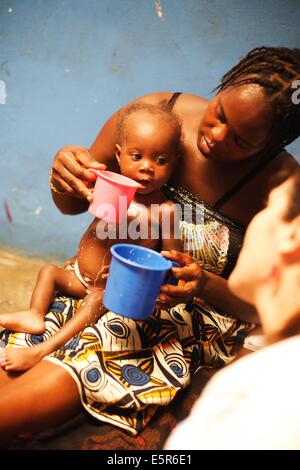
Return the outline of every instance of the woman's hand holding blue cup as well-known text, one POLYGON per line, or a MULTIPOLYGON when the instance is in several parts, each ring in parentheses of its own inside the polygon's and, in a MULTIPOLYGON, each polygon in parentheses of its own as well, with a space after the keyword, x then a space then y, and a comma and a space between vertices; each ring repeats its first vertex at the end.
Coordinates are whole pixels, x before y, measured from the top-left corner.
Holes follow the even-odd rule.
POLYGON ((189 255, 175 250, 169 251, 162 251, 161 255, 173 262, 177 263, 179 267, 173 267, 171 271, 173 277, 184 282, 180 282, 176 285, 172 285, 173 283, 167 283, 162 285, 160 291, 157 303, 158 306, 167 307, 171 307, 181 303, 186 303, 196 297, 201 297, 201 292, 204 281, 204 270, 201 268, 200 263, 189 255))

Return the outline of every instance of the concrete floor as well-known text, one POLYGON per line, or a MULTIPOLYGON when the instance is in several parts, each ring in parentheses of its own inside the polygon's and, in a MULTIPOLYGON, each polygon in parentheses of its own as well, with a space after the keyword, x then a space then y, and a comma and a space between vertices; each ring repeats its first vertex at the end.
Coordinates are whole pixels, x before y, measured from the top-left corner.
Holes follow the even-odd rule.
POLYGON ((31 294, 36 281, 37 274, 40 268, 50 260, 27 258, 17 255, 12 252, 0 249, 0 312, 4 313, 13 312, 22 309, 27 308, 29 305, 31 294))

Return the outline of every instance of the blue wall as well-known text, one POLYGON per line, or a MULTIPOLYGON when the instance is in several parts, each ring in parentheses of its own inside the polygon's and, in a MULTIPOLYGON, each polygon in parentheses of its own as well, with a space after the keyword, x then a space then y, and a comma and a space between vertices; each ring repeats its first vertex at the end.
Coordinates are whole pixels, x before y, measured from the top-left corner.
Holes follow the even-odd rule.
MULTIPOLYGON (((251 0, 161 0, 164 16, 164 22, 156 15, 155 0, 5 0, 0 2, 0 80, 6 84, 6 104, 0 104, 0 166, 1 174, 0 197, 0 243, 28 251, 65 257, 75 252, 79 238, 90 220, 88 215, 70 217, 61 215, 56 209, 50 197, 47 181, 48 171, 55 152, 62 146, 69 144, 89 146, 102 125, 112 112, 133 98, 152 91, 181 90, 209 97, 211 89, 218 83, 219 78, 249 50, 259 44, 300 47, 300 12, 298 0, 251 0), (3 203, 6 199, 14 223, 7 222, 3 203)), ((291 149, 300 156, 299 140, 291 149)))

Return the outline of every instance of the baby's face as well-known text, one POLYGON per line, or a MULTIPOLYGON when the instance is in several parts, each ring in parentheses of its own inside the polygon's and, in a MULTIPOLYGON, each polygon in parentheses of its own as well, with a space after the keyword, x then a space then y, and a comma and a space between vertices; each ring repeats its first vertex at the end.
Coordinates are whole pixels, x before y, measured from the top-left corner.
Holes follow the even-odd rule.
POLYGON ((157 190, 168 181, 177 162, 176 134, 174 129, 171 124, 158 115, 153 115, 143 111, 139 111, 127 117, 125 123, 124 136, 122 144, 116 146, 116 155, 119 162, 121 173, 125 176, 129 177, 141 184, 142 188, 137 191, 142 194, 148 194, 157 190))

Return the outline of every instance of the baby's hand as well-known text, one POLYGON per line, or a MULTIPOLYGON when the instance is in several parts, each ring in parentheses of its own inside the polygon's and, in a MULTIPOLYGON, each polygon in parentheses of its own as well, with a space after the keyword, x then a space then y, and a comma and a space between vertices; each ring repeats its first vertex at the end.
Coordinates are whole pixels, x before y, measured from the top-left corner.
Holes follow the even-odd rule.
POLYGON ((87 287, 86 291, 88 295, 96 291, 97 292, 104 291, 104 289, 105 283, 109 275, 109 272, 110 264, 109 264, 102 266, 102 267, 98 274, 96 279, 93 284, 92 279, 86 278, 84 276, 84 279, 87 283, 87 287))
POLYGON ((108 278, 109 274, 109 272, 110 264, 106 264, 108 265, 104 265, 101 270, 101 279, 106 280, 108 278))

